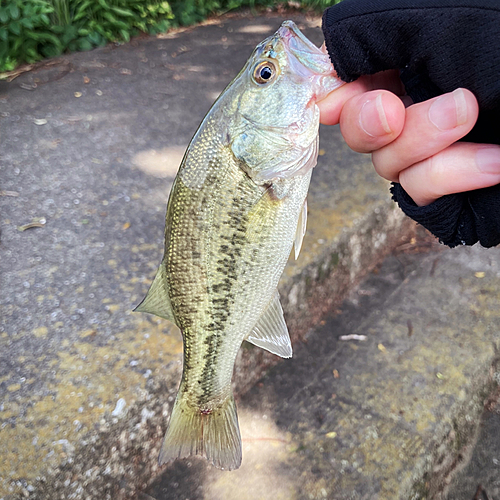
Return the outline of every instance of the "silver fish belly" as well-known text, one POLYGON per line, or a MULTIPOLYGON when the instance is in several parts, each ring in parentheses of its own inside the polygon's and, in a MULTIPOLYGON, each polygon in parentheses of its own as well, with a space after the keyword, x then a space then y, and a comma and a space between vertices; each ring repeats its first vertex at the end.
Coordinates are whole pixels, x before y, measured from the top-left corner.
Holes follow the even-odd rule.
POLYGON ((306 199, 311 175, 317 156, 319 114, 315 102, 342 83, 334 76, 328 57, 304 37, 292 22, 286 21, 276 34, 259 44, 244 68, 221 95, 207 115, 190 143, 173 186, 167 207, 164 257, 148 294, 136 310, 155 314, 174 322, 182 332, 184 348, 183 375, 160 455, 160 463, 195 454, 204 456, 220 469, 236 469, 241 463, 241 442, 235 404, 231 389, 231 379, 236 357, 242 342, 246 340, 283 357, 291 357, 292 349, 277 290, 277 285, 294 243, 298 254, 305 229, 307 212, 306 199))

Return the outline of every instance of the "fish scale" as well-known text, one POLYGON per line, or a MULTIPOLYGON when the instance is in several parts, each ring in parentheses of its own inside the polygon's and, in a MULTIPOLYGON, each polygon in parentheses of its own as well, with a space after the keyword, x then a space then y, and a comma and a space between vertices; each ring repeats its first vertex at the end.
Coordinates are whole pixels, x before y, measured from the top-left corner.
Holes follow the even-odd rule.
POLYGON ((281 357, 291 357, 292 349, 277 290, 278 283, 294 243, 298 254, 304 233, 307 211, 305 203, 313 167, 317 159, 319 112, 314 100, 340 86, 327 56, 304 37, 293 23, 288 21, 271 37, 259 44, 243 69, 220 96, 203 121, 188 147, 170 194, 166 215, 165 254, 154 281, 146 297, 136 310, 156 314, 177 324, 183 335, 184 359, 182 378, 160 455, 160 463, 195 454, 203 455, 219 468, 234 469, 241 464, 241 443, 234 400, 231 389, 231 379, 238 351, 244 339, 281 357))

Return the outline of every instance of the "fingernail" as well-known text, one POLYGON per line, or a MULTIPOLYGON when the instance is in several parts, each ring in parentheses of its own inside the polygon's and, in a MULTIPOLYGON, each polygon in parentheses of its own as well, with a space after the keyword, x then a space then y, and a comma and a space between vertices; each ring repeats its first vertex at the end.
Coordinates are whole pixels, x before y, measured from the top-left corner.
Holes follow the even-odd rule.
POLYGON ((464 93, 462 89, 458 89, 450 93, 442 96, 433 102, 429 110, 429 119, 438 129, 443 131, 452 129, 467 122, 467 104, 464 93))
POLYGON ((486 146, 477 150, 476 155, 476 164, 479 171, 485 173, 500 174, 500 147, 496 146, 486 146))
POLYGON ((372 137, 377 137, 389 134, 392 132, 388 123, 382 102, 382 94, 378 94, 376 98, 367 100, 362 106, 360 113, 359 122, 361 129, 368 135, 372 137))

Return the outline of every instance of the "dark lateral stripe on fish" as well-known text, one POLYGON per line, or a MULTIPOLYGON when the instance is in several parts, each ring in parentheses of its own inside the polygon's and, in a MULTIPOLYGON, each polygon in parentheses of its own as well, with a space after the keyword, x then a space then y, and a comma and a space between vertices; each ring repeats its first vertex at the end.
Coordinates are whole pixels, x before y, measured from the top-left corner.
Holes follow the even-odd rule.
POLYGON ((203 392, 198 396, 197 401, 198 406, 201 407, 205 405, 212 397, 212 391, 211 382, 213 379, 213 375, 217 368, 216 360, 217 358, 218 350, 222 344, 223 336, 220 332, 214 332, 204 340, 208 347, 207 351, 204 357, 204 364, 202 372, 199 378, 202 382, 201 385, 203 392))
MULTIPOLYGON (((243 197, 233 197, 231 210, 227 213, 228 217, 223 223, 233 229, 232 235, 225 238, 226 241, 230 240, 230 245, 223 243, 219 246, 219 251, 224 257, 216 261, 216 271, 224 275, 221 281, 212 285, 212 290, 217 295, 211 301, 212 308, 211 321, 205 330, 211 332, 204 341, 208 348, 204 358, 204 364, 200 378, 205 381, 211 381, 216 370, 217 366, 216 362, 219 350, 222 344, 225 328, 229 318, 229 306, 234 300, 233 287, 237 285, 238 275, 238 267, 237 260, 241 255, 241 247, 246 241, 246 234, 249 222, 246 214, 247 206, 243 197)), ((203 392, 198 398, 198 403, 201 407, 211 395, 211 389, 210 384, 202 385, 203 392)))

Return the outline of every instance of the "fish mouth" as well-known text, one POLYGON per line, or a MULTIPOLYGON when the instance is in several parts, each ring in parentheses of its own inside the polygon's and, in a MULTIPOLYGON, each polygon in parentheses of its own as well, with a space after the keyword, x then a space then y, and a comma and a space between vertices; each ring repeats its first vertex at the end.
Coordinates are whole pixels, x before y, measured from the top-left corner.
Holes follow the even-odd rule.
POLYGON ((293 21, 289 20, 283 22, 281 26, 276 33, 277 36, 285 46, 288 52, 294 56, 301 64, 315 73, 323 73, 332 74, 333 67, 328 55, 321 51, 321 49, 315 45, 301 32, 293 21))
POLYGON ((288 20, 283 22, 277 32, 278 36, 283 40, 288 43, 289 48, 292 49, 305 50, 311 53, 316 54, 324 55, 319 48, 314 45, 299 29, 293 21, 288 20))

